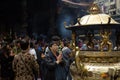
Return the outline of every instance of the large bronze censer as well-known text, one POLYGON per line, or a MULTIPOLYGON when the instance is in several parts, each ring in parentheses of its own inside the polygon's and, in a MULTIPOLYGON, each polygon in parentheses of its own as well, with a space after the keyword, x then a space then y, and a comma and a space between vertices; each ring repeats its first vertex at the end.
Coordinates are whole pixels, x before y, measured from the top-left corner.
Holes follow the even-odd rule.
POLYGON ((75 49, 75 61, 72 63, 70 68, 71 74, 74 80, 120 80, 120 43, 120 24, 110 17, 109 15, 101 13, 99 7, 95 4, 93 3, 90 8, 89 10, 90 14, 88 15, 83 16, 82 18, 78 18, 77 23, 74 25, 67 26, 65 23, 65 28, 72 31, 72 47, 74 51, 75 49), (82 42, 86 44, 86 49, 83 50, 78 47, 78 39, 81 39, 86 40, 82 42), (99 42, 97 42, 99 47, 96 50, 95 48, 95 44, 94 39, 96 36, 99 37, 99 42), (115 37, 116 39, 117 40, 112 39, 117 43, 113 45, 113 41, 110 40, 111 35, 115 37), (117 34, 113 34, 112 32, 113 31, 117 34), (113 46, 117 47, 114 50, 113 46), (81 37, 82 36, 84 37, 81 37))

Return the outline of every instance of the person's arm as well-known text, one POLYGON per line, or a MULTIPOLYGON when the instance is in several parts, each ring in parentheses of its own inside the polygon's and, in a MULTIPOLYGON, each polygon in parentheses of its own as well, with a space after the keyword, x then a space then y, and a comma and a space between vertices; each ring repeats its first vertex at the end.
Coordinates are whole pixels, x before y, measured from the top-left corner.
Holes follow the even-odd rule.
POLYGON ((39 68, 40 67, 36 60, 34 56, 31 56, 31 65, 33 70, 39 74, 40 74, 39 71, 40 73, 39 68))
POLYGON ((12 63, 12 67, 14 72, 16 72, 16 67, 17 61, 16 57, 17 59, 17 55, 15 55, 12 63))
POLYGON ((49 55, 48 55, 43 59, 45 60, 45 64, 49 70, 54 70, 56 66, 60 64, 62 59, 62 55, 57 56, 57 60, 53 61, 49 55))
POLYGON ((44 63, 49 70, 54 70, 56 65, 60 63, 57 61, 51 61, 53 60, 49 58, 51 57, 45 57, 44 60, 45 62, 44 63))

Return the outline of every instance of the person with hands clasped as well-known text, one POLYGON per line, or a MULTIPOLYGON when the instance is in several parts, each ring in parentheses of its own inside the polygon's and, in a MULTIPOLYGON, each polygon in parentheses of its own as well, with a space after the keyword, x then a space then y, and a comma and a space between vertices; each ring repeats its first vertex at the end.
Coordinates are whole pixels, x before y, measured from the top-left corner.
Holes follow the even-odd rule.
POLYGON ((57 60, 56 63, 59 64, 62 60, 62 54, 60 54, 57 56, 57 60))
POLYGON ((45 64, 46 68, 45 75, 44 77, 46 77, 43 79, 48 80, 66 80, 66 75, 65 66, 65 62, 63 60, 62 56, 62 52, 59 51, 58 53, 58 42, 56 41, 51 41, 49 44, 49 50, 50 50, 46 55, 46 56, 44 60, 45 60, 45 64))

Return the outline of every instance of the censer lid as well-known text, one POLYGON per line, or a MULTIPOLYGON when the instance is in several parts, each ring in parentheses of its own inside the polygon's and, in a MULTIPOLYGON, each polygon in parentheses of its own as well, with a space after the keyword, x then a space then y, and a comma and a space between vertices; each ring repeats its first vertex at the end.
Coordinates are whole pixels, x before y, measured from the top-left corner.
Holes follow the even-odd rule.
POLYGON ((78 23, 75 24, 75 26, 82 25, 82 26, 85 25, 93 25, 100 24, 98 25, 103 24, 120 24, 117 22, 108 15, 103 13, 102 14, 98 6, 94 3, 93 3, 89 10, 90 14, 88 15, 83 16, 80 20, 78 17, 78 23))
POLYGON ((80 26, 89 25, 95 25, 99 24, 97 25, 104 24, 120 24, 117 22, 108 15, 106 14, 92 14, 84 16, 80 19, 78 19, 78 22, 74 25, 77 26, 82 25, 80 26))
POLYGON ((93 3, 89 9, 89 13, 91 14, 87 15, 86 15, 82 17, 77 19, 77 23, 73 25, 68 26, 67 27, 65 22, 64 26, 65 24, 65 28, 70 29, 82 29, 89 28, 92 29, 90 28, 95 29, 107 28, 111 28, 115 29, 119 27, 120 25, 120 23, 119 23, 112 18, 110 18, 112 17, 106 14, 102 13, 101 12, 98 6, 94 3, 93 3))

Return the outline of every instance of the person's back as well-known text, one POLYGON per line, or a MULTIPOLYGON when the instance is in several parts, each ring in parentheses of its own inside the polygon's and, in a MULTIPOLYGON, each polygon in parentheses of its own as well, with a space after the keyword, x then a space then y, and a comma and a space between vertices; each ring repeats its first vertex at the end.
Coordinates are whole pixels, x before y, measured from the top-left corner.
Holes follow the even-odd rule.
POLYGON ((15 75, 15 80, 34 80, 33 69, 37 72, 39 71, 39 66, 36 60, 35 61, 35 57, 28 53, 29 49, 28 48, 29 43, 24 41, 23 42, 22 40, 21 45, 22 52, 15 56, 14 58, 13 65, 13 69, 15 73, 16 77, 15 75))

